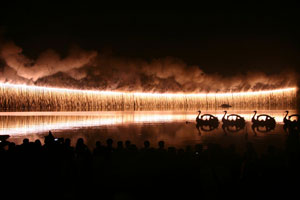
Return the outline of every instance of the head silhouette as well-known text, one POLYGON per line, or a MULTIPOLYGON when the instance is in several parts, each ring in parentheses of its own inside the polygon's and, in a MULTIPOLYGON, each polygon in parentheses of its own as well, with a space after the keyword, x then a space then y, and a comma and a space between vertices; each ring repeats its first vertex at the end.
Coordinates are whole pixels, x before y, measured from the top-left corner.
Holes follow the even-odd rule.
POLYGON ((29 144, 29 140, 30 139, 26 138, 24 139, 23 140, 23 144, 28 145, 29 144))
POLYGON ((131 141, 130 140, 126 140, 125 143, 126 148, 128 149, 130 147, 131 141))
POLYGON ((34 140, 36 141, 34 142, 37 147, 41 147, 41 143, 40 140, 36 139, 38 140, 34 140))
POLYGON ((79 148, 83 147, 84 146, 84 142, 83 138, 79 138, 77 141, 76 147, 79 148))
POLYGON ((150 146, 150 143, 147 139, 145 142, 144 140, 144 146, 147 150, 150 146))
POLYGON ((112 147, 113 141, 110 137, 109 140, 108 138, 106 142, 108 147, 112 147))
POLYGON ((163 149, 164 147, 164 141, 159 141, 158 144, 160 149, 163 149))
POLYGON ((123 142, 122 141, 118 141, 117 144, 117 148, 119 149, 123 149, 123 142))

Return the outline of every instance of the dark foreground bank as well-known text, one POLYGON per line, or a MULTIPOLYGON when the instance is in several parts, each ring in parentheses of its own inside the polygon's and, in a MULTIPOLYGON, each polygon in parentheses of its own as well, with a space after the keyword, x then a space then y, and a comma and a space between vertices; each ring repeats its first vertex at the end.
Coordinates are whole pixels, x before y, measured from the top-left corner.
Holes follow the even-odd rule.
POLYGON ((23 144, 19 145, 5 141, 1 142, 0 151, 1 195, 7 195, 12 198, 16 197, 67 199, 182 199, 214 199, 227 198, 236 199, 273 198, 281 196, 285 198, 292 196, 299 197, 298 191, 300 179, 300 159, 299 130, 289 130, 285 150, 280 150, 272 146, 268 146, 268 151, 259 156, 256 152, 251 143, 247 143, 246 152, 242 154, 236 151, 234 145, 223 148, 215 144, 210 144, 204 147, 200 144, 193 147, 188 146, 184 149, 177 149, 173 147, 165 147, 163 141, 153 145, 146 141, 143 148, 139 149, 129 141, 114 141, 110 139, 96 143, 95 149, 91 151, 84 143, 83 139, 78 140, 76 146, 72 146, 69 139, 55 138, 51 133, 45 139, 43 146, 39 140, 33 141, 24 138, 23 144))

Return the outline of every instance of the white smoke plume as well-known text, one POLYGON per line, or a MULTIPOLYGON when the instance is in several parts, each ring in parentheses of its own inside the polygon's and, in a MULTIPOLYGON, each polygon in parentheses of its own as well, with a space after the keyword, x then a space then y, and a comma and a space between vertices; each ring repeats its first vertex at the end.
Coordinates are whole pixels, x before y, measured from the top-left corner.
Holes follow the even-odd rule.
POLYGON ((41 53, 39 57, 35 60, 31 60, 22 54, 22 48, 18 47, 12 42, 8 42, 2 46, 1 51, 1 56, 4 60, 6 62, 7 66, 15 70, 19 76, 27 79, 35 81, 46 76, 50 76, 59 72, 67 72, 73 69, 77 69, 82 67, 88 63, 89 63, 92 58, 96 57, 97 52, 93 51, 86 51, 79 49, 71 49, 68 56, 65 58, 61 58, 55 51, 50 49, 46 51, 41 53))
POLYGON ((103 54, 93 51, 88 51, 77 48, 72 48, 67 56, 63 58, 53 50, 48 50, 40 54, 36 60, 31 59, 27 57, 22 53, 22 49, 12 42, 7 42, 0 46, 0 66, 0 78, 0 82, 23 83, 47 86, 86 89, 123 91, 158 92, 217 92, 242 91, 268 89, 296 86, 297 82, 297 75, 292 72, 285 72, 281 74, 271 75, 267 75, 261 72, 249 72, 231 77, 225 77, 219 74, 207 74, 197 66, 190 66, 181 60, 176 58, 168 57, 147 61, 139 59, 130 59, 103 54))

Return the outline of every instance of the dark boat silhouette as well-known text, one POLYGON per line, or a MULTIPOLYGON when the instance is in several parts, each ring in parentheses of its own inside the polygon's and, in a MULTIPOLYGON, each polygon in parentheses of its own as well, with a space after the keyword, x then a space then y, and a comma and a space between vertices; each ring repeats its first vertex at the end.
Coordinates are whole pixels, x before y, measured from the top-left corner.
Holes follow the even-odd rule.
POLYGON ((231 105, 227 104, 223 104, 219 106, 222 108, 228 108, 233 107, 231 105))
POLYGON ((205 114, 200 116, 201 112, 199 109, 198 114, 196 118, 196 123, 201 126, 206 125, 214 127, 218 127, 219 123, 219 121, 217 117, 213 115, 209 114, 205 114))
POLYGON ((224 115, 222 119, 223 124, 225 127, 228 126, 235 126, 240 128, 244 128, 245 126, 245 119, 241 116, 237 114, 231 114, 226 116, 227 112, 228 111, 224 111, 224 115))
POLYGON ((299 114, 295 114, 288 116, 289 111, 285 111, 286 113, 286 114, 283 120, 284 124, 284 128, 288 128, 288 127, 293 129, 295 128, 300 129, 300 116, 299 114))
POLYGON ((261 114, 256 116, 257 112, 258 111, 254 111, 254 114, 251 120, 255 128, 256 127, 267 127, 269 131, 274 129, 276 125, 276 123, 275 118, 269 115, 265 114, 261 114))

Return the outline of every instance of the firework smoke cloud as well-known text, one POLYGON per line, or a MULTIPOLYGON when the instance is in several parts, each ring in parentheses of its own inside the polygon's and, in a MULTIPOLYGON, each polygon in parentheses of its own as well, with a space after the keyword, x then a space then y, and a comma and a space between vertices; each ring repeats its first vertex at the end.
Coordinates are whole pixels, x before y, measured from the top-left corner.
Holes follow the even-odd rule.
POLYGON ((51 49, 42 52, 35 60, 27 57, 23 53, 23 49, 12 42, 2 42, 0 49, 0 82, 4 82, 46 86, 102 90, 125 91, 158 92, 214 92, 243 91, 269 89, 288 87, 294 87, 296 84, 296 75, 292 72, 273 75, 266 75, 260 72, 246 72, 242 75, 237 75, 233 77, 224 77, 218 74, 207 74, 197 66, 190 66, 180 59, 170 57, 155 59, 151 61, 147 61, 139 59, 129 59, 105 54, 101 54, 95 51, 90 51, 72 47, 66 57, 61 57, 58 53, 51 49))

